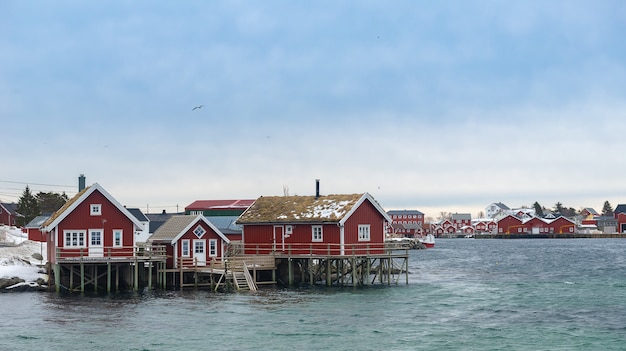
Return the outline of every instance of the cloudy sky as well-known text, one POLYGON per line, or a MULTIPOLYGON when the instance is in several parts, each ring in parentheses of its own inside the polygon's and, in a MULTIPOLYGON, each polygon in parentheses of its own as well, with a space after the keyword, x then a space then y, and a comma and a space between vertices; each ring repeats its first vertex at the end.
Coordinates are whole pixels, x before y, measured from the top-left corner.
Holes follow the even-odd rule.
POLYGON ((550 209, 557 201, 570 208, 593 207, 600 211, 606 199, 614 206, 626 202, 626 162, 620 152, 626 149, 626 4, 622 1, 418 1, 126 1, 50 1, 10 0, 0 2, 0 130, 3 140, 0 174, 0 201, 16 201, 27 183, 34 191, 64 191, 73 196, 79 174, 85 174, 88 184, 99 183, 124 205, 155 211, 175 211, 199 199, 253 199, 263 195, 309 195, 315 192, 315 179, 320 179, 322 194, 370 192, 386 209, 417 209, 435 218, 441 211, 477 213, 493 202, 501 201, 513 208, 537 202, 550 209))

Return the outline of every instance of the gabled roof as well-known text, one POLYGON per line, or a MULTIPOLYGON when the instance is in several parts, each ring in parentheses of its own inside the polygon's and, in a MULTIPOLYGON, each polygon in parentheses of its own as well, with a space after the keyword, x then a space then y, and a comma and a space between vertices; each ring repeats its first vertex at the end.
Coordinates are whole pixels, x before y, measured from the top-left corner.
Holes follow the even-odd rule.
POLYGON ((143 228, 143 224, 123 206, 97 183, 96 183, 82 190, 69 200, 45 222, 41 225, 43 230, 49 232, 53 229, 85 200, 94 192, 98 191, 139 228, 143 228))
POLYGON ((9 214, 13 215, 17 215, 17 204, 15 203, 0 203, 0 207, 1 205, 9 214))
POLYGON ((27 224, 26 223, 25 228, 40 228, 43 224, 50 216, 48 215, 40 215, 42 216, 38 216, 33 219, 27 224))
POLYGON ((141 222, 149 222, 149 220, 143 212, 138 208, 128 208, 128 211, 136 218, 141 222))
POLYGON ((245 210, 256 201, 252 199, 241 199, 239 200, 198 200, 187 206, 185 210, 204 210, 227 209, 238 209, 245 210))
POLYGON ((228 235, 229 234, 242 234, 242 227, 236 224, 236 219, 237 221, 238 216, 205 216, 209 221, 223 233, 228 235))
POLYGON ((626 213, 626 204, 618 204, 614 211, 614 213, 626 213))
POLYGON ((587 208, 582 209, 588 212, 590 214, 594 216, 596 216, 600 215, 596 210, 590 207, 585 207, 587 208))
POLYGON ((388 216, 389 215, 415 215, 423 215, 423 213, 417 210, 391 210, 387 211, 388 216))
POLYGON ((451 219, 454 220, 471 220, 471 214, 467 213, 454 213, 452 214, 451 215, 451 219))
POLYGON ((230 241, 223 233, 202 215, 177 215, 173 216, 157 229, 154 234, 150 237, 149 241, 167 241, 173 244, 183 235, 200 222, 204 222, 206 224, 226 242, 229 243, 230 241))
POLYGON ((495 203, 491 204, 494 205, 503 210, 510 210, 510 208, 501 202, 497 202, 499 203, 495 203))
POLYGON ((332 222, 342 224, 349 218, 364 201, 369 201, 388 222, 393 222, 387 214, 373 197, 367 193, 363 194, 352 194, 317 196, 277 196, 261 197, 240 216, 236 223, 241 224, 297 223, 317 223, 332 222))

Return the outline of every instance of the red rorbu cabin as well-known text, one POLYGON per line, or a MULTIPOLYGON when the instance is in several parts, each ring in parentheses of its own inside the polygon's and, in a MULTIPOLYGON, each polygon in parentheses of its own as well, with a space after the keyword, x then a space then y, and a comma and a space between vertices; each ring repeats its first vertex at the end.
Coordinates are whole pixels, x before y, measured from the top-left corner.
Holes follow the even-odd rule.
POLYGON ((166 246, 167 262, 167 268, 180 268, 180 263, 184 266, 205 266, 209 262, 213 260, 221 260, 224 256, 226 245, 230 243, 229 239, 216 227, 202 215, 175 215, 158 228, 148 241, 154 244, 162 244, 166 246))
POLYGON ((296 255, 360 255, 384 253, 385 235, 387 226, 392 220, 374 198, 368 193, 361 194, 314 196, 280 196, 260 197, 240 216, 236 223, 243 226, 243 241, 246 254, 268 254, 274 252, 296 255))
POLYGON ((42 228, 47 236, 48 259, 50 263, 57 263, 57 260, 74 259, 81 257, 86 258, 127 258, 135 256, 135 232, 143 230, 141 222, 99 185, 95 183, 81 191, 43 223, 42 228))

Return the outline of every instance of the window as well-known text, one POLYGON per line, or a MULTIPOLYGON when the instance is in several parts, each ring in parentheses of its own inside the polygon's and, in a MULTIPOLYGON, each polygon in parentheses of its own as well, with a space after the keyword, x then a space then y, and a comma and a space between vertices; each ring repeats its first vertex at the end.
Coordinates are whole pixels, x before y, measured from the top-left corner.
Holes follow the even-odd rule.
POLYGON ((210 239, 209 242, 209 256, 212 257, 216 257, 217 255, 217 239, 210 239))
POLYGON ((322 226, 312 226, 312 241, 315 242, 321 242, 323 241, 323 237, 322 226))
POLYGON ((114 230, 113 233, 113 246, 116 247, 120 247, 123 245, 122 234, 122 230, 114 230))
POLYGON ((181 253, 182 257, 189 257, 190 255, 190 244, 189 239, 183 239, 185 240, 181 240, 181 253))
POLYGON ((90 215, 94 216, 98 216, 101 215, 101 204, 91 204, 90 207, 90 215))
POLYGON ((194 253, 195 255, 199 254, 203 254, 204 252, 205 245, 203 240, 194 240, 194 253))
POLYGON ((293 234, 293 226, 291 225, 286 225, 285 228, 285 234, 289 235, 293 234))
POLYGON ((102 246, 102 231, 100 230, 91 230, 89 231, 90 235, 90 246, 102 246))
POLYGON ((370 225, 368 224, 366 225, 358 225, 358 241, 370 241, 370 225))
POLYGON ((206 232, 206 230, 199 225, 194 229, 193 233, 199 238, 203 236, 206 232))
POLYGON ((85 234, 86 234, 84 230, 65 230, 64 233, 65 243, 65 247, 72 248, 82 248, 86 247, 85 242, 85 234))
POLYGON ((190 210, 190 215, 203 215, 203 211, 199 210, 192 210, 191 212, 190 210))

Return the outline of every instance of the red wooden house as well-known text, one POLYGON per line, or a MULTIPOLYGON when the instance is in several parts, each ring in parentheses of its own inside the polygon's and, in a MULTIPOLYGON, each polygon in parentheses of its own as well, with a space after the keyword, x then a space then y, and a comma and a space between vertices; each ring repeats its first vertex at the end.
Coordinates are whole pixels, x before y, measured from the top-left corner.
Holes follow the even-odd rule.
POLYGON ((90 258, 100 258, 109 257, 115 259, 129 258, 135 256, 135 232, 143 229, 141 222, 99 185, 95 183, 81 191, 43 223, 42 230, 47 236, 48 259, 50 263, 57 263, 58 260, 75 259, 79 257, 90 258))
POLYGON ((203 215, 175 215, 158 228, 148 241, 154 244, 161 244, 166 246, 167 262, 167 268, 179 268, 181 263, 184 266, 205 266, 209 262, 213 260, 221 260, 224 256, 226 246, 230 241, 224 234, 203 215))
POLYGON ((498 234, 518 234, 524 232, 524 227, 520 219, 512 215, 508 215, 497 222, 498 228, 498 234))
POLYGON ((16 213, 17 204, 13 203, 0 203, 0 225, 12 226, 16 226, 17 211, 16 213))
POLYGON ((360 194, 316 196, 287 196, 261 197, 238 218, 237 223, 243 226, 243 240, 246 254, 279 252, 296 255, 351 255, 380 254, 384 253, 385 234, 391 219, 374 198, 368 193, 360 194))
POLYGON ((42 224, 51 216, 37 216, 30 222, 24 226, 23 230, 28 236, 28 240, 42 242, 46 242, 46 237, 41 229, 42 224))
POLYGON ((525 221, 524 222, 524 232, 532 234, 544 234, 550 232, 550 227, 547 221, 541 218, 534 217, 530 219, 525 221))
POLYGON ((549 222, 550 233, 563 234, 573 234, 576 230, 576 223, 565 217, 561 216, 549 222))

